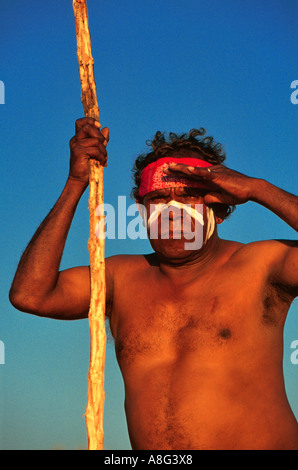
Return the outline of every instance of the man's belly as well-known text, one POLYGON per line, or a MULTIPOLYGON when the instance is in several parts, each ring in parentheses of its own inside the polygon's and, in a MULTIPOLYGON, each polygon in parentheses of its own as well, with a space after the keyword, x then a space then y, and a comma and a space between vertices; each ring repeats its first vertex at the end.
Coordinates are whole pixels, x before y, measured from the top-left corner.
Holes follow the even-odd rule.
POLYGON ((273 375, 264 373, 264 380, 260 381, 259 377, 252 378, 250 370, 244 373, 235 367, 220 369, 216 363, 207 367, 192 366, 188 361, 173 364, 169 363, 135 375, 132 383, 126 380, 126 398, 125 403, 128 428, 133 449, 176 450, 207 449, 211 450, 248 449, 298 449, 298 428, 296 420, 288 404, 282 382, 278 385, 273 375))
POLYGON ((206 298, 204 293, 193 298, 190 291, 185 293, 185 301, 175 302, 161 296, 159 303, 150 301, 138 308, 132 305, 133 316, 125 309, 115 329, 115 345, 118 362, 121 369, 125 385, 127 422, 133 449, 171 450, 204 449, 275 449, 298 448, 298 431, 297 422, 288 403, 284 385, 282 365, 283 346, 282 321, 274 317, 275 310, 264 309, 260 293, 252 292, 251 279, 246 279, 247 288, 238 291, 235 287, 238 278, 234 277, 233 292, 224 281, 228 276, 224 278, 214 292, 214 286, 205 286, 206 298))

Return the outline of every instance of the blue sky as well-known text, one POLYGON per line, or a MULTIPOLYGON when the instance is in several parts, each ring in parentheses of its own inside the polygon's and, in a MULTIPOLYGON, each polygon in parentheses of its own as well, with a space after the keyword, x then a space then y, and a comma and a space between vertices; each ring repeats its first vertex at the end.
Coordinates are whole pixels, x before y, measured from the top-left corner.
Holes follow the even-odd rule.
MULTIPOLYGON (((260 177, 295 194, 297 179, 297 143, 298 105, 291 103, 291 82, 298 79, 297 62, 298 51, 297 36, 298 4, 293 0, 234 0, 219 1, 179 0, 111 0, 107 2, 88 0, 89 20, 102 125, 110 127, 109 164, 104 176, 105 202, 116 205, 118 195, 129 196, 132 184, 131 168, 137 155, 146 149, 145 141, 151 138, 157 130, 183 132, 202 126, 224 146, 227 154, 227 165, 251 176, 260 177)), ((50 2, 11 0, 7 2, 0 1, 0 79, 5 84, 5 104, 0 105, 1 139, 1 196, 0 339, 5 345, 5 365, 0 365, 0 449, 86 448, 84 412, 87 398, 87 378, 89 358, 89 329, 87 321, 63 322, 39 318, 17 312, 8 302, 8 291, 21 254, 37 227, 56 201, 67 178, 69 155, 68 143, 74 132, 74 121, 83 115, 80 94, 72 0, 54 0, 50 2)), ((220 227, 219 236, 244 242, 275 238, 295 239, 296 233, 273 214, 253 202, 238 208, 231 218, 220 227)), ((123 385, 113 351, 113 342, 108 341, 106 366, 105 449, 130 449, 123 408, 123 385)), ((89 263, 87 244, 89 233, 88 196, 86 192, 79 204, 62 261, 61 269, 89 263)), ((287 393, 294 412, 298 417, 298 366, 291 363, 291 343, 298 338, 298 300, 291 307, 286 324, 284 346, 284 367, 287 393)), ((109 240, 106 244, 106 255, 150 252, 150 246, 146 240, 109 240)))

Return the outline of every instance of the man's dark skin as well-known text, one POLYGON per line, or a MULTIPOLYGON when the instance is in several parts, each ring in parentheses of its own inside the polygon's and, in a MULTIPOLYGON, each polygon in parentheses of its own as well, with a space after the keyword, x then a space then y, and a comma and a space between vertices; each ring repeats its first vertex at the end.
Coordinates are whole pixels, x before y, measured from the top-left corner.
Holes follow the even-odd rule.
MULTIPOLYGON (((106 259, 107 309, 119 364, 125 384, 125 408, 132 449, 177 450, 200 449, 298 450, 298 424, 286 398, 283 374, 283 328, 289 308, 298 291, 298 249, 296 241, 272 240, 246 244, 219 239, 216 228, 210 239, 198 250, 185 250, 184 239, 150 240, 155 253, 144 256, 119 255, 106 259)), ((59 266, 69 228, 78 202, 88 185, 88 160, 93 157, 105 165, 107 160, 106 147, 109 133, 107 128, 102 129, 93 119, 84 118, 76 121, 76 134, 70 142, 71 154, 69 175, 64 189, 55 206, 36 233, 23 254, 10 291, 10 301, 19 310, 41 316, 66 320, 86 318, 88 314, 90 293, 89 267, 79 267, 59 272, 59 266)), ((263 180, 248 177, 220 165, 214 166, 211 172, 178 164, 167 170, 211 183, 212 191, 193 190, 191 194, 183 188, 168 188, 147 194, 142 202, 147 208, 151 203, 175 201, 208 205, 216 202, 231 205, 254 201, 268 208, 292 227, 298 231, 297 198, 263 180)), ((202 157, 189 151, 188 156, 202 157)), ((216 225, 223 220, 216 216, 216 225)))

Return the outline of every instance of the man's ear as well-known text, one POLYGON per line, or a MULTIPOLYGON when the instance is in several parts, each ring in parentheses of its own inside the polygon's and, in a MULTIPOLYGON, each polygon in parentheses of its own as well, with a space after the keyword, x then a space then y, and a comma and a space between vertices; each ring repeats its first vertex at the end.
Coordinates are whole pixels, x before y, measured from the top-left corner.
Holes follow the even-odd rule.
POLYGON ((224 204, 216 203, 214 203, 209 206, 213 209, 216 223, 218 225, 222 223, 225 219, 227 211, 228 206, 224 204))
POLYGON ((218 216, 215 216, 215 220, 217 225, 221 224, 224 220, 224 219, 218 216))

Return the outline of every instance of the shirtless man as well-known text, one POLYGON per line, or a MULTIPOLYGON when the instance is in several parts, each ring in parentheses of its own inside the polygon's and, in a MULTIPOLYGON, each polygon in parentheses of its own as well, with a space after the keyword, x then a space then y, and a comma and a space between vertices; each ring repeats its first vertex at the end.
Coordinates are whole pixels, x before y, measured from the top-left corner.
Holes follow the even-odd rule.
MULTIPOLYGON (((298 426, 286 396, 283 375, 283 328, 289 308, 298 291, 298 242, 281 240, 262 241, 246 244, 219 239, 216 227, 224 218, 228 208, 251 200, 268 208, 292 227, 298 231, 297 198, 264 180, 248 177, 217 163, 209 152, 186 147, 170 152, 172 158, 181 158, 181 164, 165 166, 162 172, 178 184, 152 186, 149 175, 146 182, 141 179, 143 195, 135 188, 136 199, 148 209, 151 204, 158 208, 177 203, 203 206, 203 241, 197 249, 186 249, 185 238, 174 238, 171 218, 169 236, 164 240, 160 235, 151 241, 154 253, 146 256, 116 256, 106 259, 107 309, 119 364, 125 385, 125 408, 132 449, 173 450, 208 449, 213 450, 254 450, 298 450, 298 426), (210 161, 214 166, 189 165, 187 157, 210 161), (179 183, 182 176, 189 181, 189 187, 179 183)), ((93 158, 106 165, 107 156, 108 128, 101 129, 93 119, 83 118, 76 121, 76 134, 70 141, 71 154, 69 175, 65 186, 55 206, 37 231, 21 258, 10 292, 10 300, 17 309, 40 316, 69 320, 87 318, 90 293, 89 267, 79 267, 59 272, 59 266, 68 232, 78 201, 88 185, 88 159, 93 158)))

